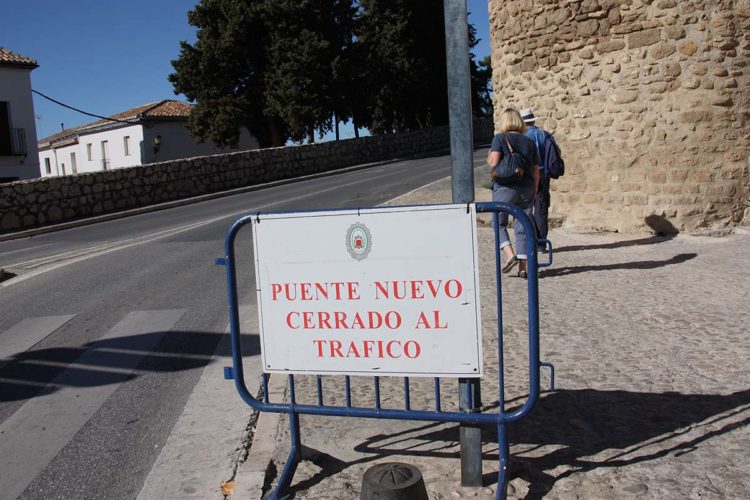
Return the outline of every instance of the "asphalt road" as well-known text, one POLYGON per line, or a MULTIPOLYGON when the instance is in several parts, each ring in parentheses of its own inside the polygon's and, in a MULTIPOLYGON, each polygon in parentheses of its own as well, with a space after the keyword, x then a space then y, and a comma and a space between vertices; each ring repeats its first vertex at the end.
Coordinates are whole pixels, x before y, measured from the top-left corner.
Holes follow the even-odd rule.
MULTIPOLYGON (((0 493, 0 498, 66 498, 116 499, 135 498, 206 364, 210 362, 220 336, 227 329, 227 301, 224 269, 213 264, 223 253, 223 238, 231 223, 242 215, 255 212, 370 207, 450 174, 449 156, 399 162, 245 193, 22 239, 0 242, 0 267, 15 276, 0 283, 0 493)), ((253 304, 252 244, 248 228, 237 240, 237 254, 243 257, 239 278, 240 304, 253 304)), ((251 350, 257 350, 257 338, 244 339, 251 350)))

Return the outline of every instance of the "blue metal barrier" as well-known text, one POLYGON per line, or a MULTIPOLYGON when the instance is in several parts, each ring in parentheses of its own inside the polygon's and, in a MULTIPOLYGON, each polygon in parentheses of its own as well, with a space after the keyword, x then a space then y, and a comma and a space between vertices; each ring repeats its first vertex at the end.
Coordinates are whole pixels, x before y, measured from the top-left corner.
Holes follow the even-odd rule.
MULTIPOLYGON (((289 402, 271 403, 268 397, 268 374, 262 374, 263 400, 256 398, 249 391, 245 383, 240 341, 239 312, 234 244, 238 231, 253 219, 256 214, 239 219, 233 224, 225 237, 225 258, 217 260, 217 264, 226 265, 233 366, 225 368, 225 378, 234 379, 236 387, 242 399, 255 410, 289 414, 290 423, 291 449, 275 490, 266 497, 272 499, 282 498, 290 486, 297 467, 301 460, 301 443, 299 417, 302 414, 424 421, 447 422, 478 425, 487 424, 497 425, 499 452, 499 468, 496 498, 506 499, 509 457, 509 446, 506 426, 519 420, 529 413, 537 401, 540 391, 540 366, 551 368, 551 383, 554 387, 554 370, 552 364, 540 362, 539 341, 539 328, 537 239, 527 238, 528 273, 527 288, 528 297, 529 393, 524 405, 511 412, 506 412, 504 387, 500 248, 495 244, 495 252, 497 287, 499 384, 498 409, 496 413, 445 411, 441 410, 440 378, 434 378, 435 410, 411 410, 409 378, 404 378, 404 410, 382 408, 380 394, 380 377, 373 377, 375 398, 374 407, 352 406, 349 375, 344 377, 345 393, 345 406, 327 406, 323 404, 323 393, 321 377, 317 377, 317 405, 298 404, 296 400, 294 376, 288 374, 289 402)), ((517 206, 507 203, 488 202, 476 204, 476 212, 492 213, 507 212, 525 227, 527 236, 535 234, 534 223, 517 206)), ((468 394, 469 408, 476 408, 473 394, 468 394)), ((551 244, 545 240, 548 251, 550 265, 552 250, 551 244)), ((499 234, 498 224, 493 223, 496 242, 499 234)))

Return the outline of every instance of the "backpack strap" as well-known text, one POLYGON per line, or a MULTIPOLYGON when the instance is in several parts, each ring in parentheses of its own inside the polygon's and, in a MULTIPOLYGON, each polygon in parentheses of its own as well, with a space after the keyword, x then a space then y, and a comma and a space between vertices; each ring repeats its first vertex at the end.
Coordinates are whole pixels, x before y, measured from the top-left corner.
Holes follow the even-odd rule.
POLYGON ((531 167, 532 166, 528 159, 522 153, 514 151, 509 140, 507 136, 507 134, 503 133, 502 135, 505 143, 511 155, 515 153, 520 155, 523 159, 526 164, 525 168, 527 169, 531 167))
POLYGON ((503 132, 502 136, 506 145, 506 146, 508 149, 510 154, 513 154, 514 152, 514 151, 506 134, 504 133, 503 132))

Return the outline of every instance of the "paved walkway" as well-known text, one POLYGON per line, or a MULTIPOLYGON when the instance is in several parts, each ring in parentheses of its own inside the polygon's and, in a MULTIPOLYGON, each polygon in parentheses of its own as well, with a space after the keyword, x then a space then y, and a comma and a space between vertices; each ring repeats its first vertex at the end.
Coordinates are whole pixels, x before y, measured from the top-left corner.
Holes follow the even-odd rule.
MULTIPOLYGON (((558 228, 549 235, 555 247, 555 265, 540 272, 541 357, 557 366, 556 391, 544 393, 533 413, 510 429, 512 470, 509 498, 601 499, 606 498, 750 498, 750 304, 750 237, 746 230, 724 238, 680 236, 671 239, 646 235, 576 234, 558 228)), ((421 469, 431 499, 494 498, 498 465, 496 436, 492 429, 484 430, 484 488, 461 488, 456 425, 301 416, 305 460, 295 474, 292 497, 306 499, 358 499, 363 473, 378 462, 399 461, 415 464, 421 469)), ((273 479, 281 469, 289 448, 287 419, 263 413, 247 463, 239 465, 233 498, 258 498, 266 469, 273 479)), ((526 392, 526 338, 524 281, 516 277, 504 279, 507 398, 511 407, 523 402, 526 392)), ((488 224, 479 223, 480 256, 488 262, 481 266, 485 365, 486 374, 482 382, 483 404, 490 406, 497 400, 495 333, 497 318, 494 308, 493 236, 488 224)), ((450 202, 450 181, 444 180, 393 201, 394 205, 450 202)), ((412 406, 418 408, 431 397, 432 385, 413 380, 412 406)), ((389 400, 388 386, 383 388, 384 406, 400 406, 402 393, 397 389, 389 400)), ((365 386, 354 385, 354 400, 368 401, 370 378, 365 386)), ((312 399, 312 385, 303 381, 296 392, 300 400, 312 399)), ((447 379, 442 386, 444 401, 451 398, 458 383, 447 379)), ((477 201, 489 200, 489 191, 477 186, 477 201)), ((542 385, 546 387, 548 378, 543 370, 542 385)))

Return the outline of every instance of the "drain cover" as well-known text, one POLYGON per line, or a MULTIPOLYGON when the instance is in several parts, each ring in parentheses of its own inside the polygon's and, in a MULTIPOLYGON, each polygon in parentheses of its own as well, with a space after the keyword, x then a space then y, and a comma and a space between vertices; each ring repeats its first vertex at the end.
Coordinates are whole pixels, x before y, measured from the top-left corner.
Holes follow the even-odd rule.
POLYGON ((363 477, 360 500, 428 500, 426 489, 420 470, 413 465, 393 462, 375 465, 367 470, 363 477))

